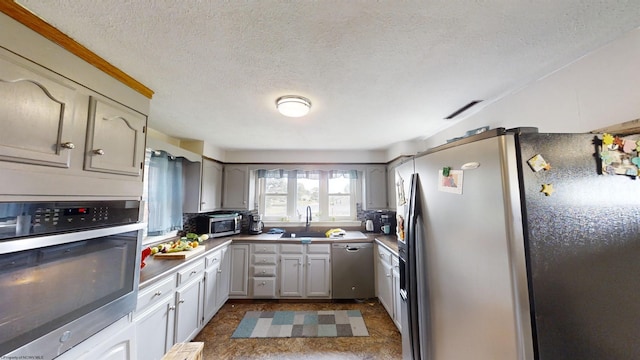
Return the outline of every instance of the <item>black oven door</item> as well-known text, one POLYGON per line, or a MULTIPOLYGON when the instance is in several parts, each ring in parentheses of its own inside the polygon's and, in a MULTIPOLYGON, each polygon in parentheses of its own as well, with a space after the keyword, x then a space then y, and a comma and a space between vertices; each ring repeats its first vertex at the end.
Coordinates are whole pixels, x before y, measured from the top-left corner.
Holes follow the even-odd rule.
POLYGON ((135 309, 139 279, 140 251, 143 224, 133 224, 107 228, 41 237, 17 239, 1 242, 0 253, 0 331, 0 355, 21 356, 41 355, 45 358, 53 358, 123 317, 135 309))

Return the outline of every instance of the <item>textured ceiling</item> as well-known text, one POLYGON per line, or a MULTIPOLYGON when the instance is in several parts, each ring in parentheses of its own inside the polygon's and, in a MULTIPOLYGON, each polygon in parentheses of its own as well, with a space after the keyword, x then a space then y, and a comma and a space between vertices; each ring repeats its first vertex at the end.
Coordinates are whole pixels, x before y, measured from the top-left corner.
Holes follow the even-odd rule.
POLYGON ((149 121, 151 128, 179 138, 201 140, 224 149, 360 149, 364 150, 383 149, 397 142, 426 137, 454 123, 442 119, 472 100, 485 100, 477 108, 586 54, 640 25, 640 1, 553 0, 531 1, 508 0, 410 1, 192 1, 159 0, 61 1, 18 0, 28 9, 155 91, 149 121), (296 93, 311 99, 313 106, 307 118, 285 118, 276 112, 274 104, 276 97, 296 93))

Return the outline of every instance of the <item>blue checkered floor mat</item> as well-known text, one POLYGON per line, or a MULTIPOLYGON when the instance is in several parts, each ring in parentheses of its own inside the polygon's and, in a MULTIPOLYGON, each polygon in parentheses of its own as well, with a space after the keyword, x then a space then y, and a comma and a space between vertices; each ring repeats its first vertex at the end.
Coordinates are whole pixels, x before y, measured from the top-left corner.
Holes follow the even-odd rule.
POLYGON ((248 311, 230 338, 264 338, 287 337, 336 337, 369 336, 369 335, 360 310, 337 310, 335 311, 248 311))

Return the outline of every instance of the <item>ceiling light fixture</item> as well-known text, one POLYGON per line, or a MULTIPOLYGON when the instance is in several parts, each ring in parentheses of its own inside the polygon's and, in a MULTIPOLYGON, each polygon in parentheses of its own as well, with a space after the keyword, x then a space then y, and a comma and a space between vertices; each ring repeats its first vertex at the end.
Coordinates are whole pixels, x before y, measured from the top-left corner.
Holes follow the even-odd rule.
POLYGON ((279 97, 276 101, 276 107, 281 114, 288 117, 301 117, 305 115, 309 112, 311 105, 311 101, 308 99, 300 96, 292 95, 284 95, 286 96, 279 97))

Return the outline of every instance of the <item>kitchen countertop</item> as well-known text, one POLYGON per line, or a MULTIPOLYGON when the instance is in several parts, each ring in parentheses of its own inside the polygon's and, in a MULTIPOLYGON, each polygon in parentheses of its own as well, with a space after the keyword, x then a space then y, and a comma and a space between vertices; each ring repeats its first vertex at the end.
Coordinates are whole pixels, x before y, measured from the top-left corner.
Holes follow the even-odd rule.
MULTIPOLYGON (((218 248, 231 243, 233 239, 230 237, 224 237, 220 238, 212 238, 202 242, 200 246, 204 246, 205 250, 203 253, 187 259, 156 259, 150 254, 145 260, 146 265, 140 272, 140 279, 139 288, 141 289, 152 283, 156 279, 174 271, 178 267, 192 261, 203 257, 211 251, 218 248)), ((162 243, 180 239, 177 237, 163 240, 162 243)))
MULTIPOLYGON (((281 234, 268 234, 264 233, 259 235, 240 234, 232 236, 217 238, 211 238, 201 243, 205 248, 204 252, 188 259, 155 259, 152 254, 145 259, 146 266, 140 271, 140 281, 139 288, 142 289, 152 283, 157 279, 170 273, 175 272, 177 268, 194 260, 201 259, 209 253, 223 246, 231 244, 232 242, 247 243, 268 241, 282 243, 301 243, 300 238, 280 238, 281 234)), ((329 243, 349 241, 354 242, 377 242, 395 254, 398 255, 398 248, 396 236, 370 233, 364 233, 357 231, 347 231, 345 236, 341 238, 312 238, 311 243, 329 243)), ((180 239, 176 237, 161 241, 166 242, 180 239)))
POLYGON ((375 237, 376 242, 380 244, 389 250, 394 254, 397 256, 398 254, 398 244, 396 235, 389 235, 375 234, 370 235, 375 237))
MULTIPOLYGON (((281 238, 282 234, 270 234, 262 233, 264 234, 256 235, 241 234, 230 237, 234 240, 232 241, 245 242, 274 241, 285 243, 300 243, 303 237, 291 238, 281 238)), ((312 243, 332 243, 338 241, 352 241, 365 242, 372 241, 367 235, 359 231, 346 231, 346 233, 343 237, 335 238, 310 238, 312 243)))

